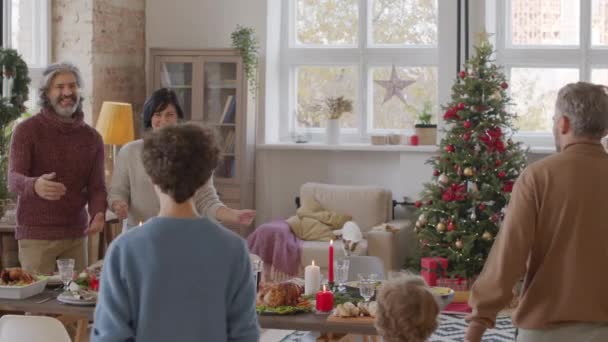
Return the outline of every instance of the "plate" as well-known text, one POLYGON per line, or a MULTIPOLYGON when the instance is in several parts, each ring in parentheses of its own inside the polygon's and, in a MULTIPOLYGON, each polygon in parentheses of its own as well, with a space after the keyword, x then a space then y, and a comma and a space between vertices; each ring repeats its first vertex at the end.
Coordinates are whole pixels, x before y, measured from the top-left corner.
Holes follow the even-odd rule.
POLYGON ((95 305, 97 301, 97 297, 96 297, 92 299, 79 299, 75 298, 72 294, 66 293, 61 293, 57 298, 58 301, 67 304, 73 305, 88 306, 95 305))
POLYGON ((260 306, 256 306, 256 312, 261 315, 293 315, 297 314, 302 313, 312 312, 312 306, 286 306, 274 307, 260 306))

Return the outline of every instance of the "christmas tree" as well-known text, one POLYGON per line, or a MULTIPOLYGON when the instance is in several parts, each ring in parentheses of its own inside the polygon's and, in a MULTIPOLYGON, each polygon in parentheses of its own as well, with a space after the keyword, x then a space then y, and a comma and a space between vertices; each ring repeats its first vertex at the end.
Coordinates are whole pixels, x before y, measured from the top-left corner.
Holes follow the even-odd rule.
POLYGON ((525 165, 525 152, 520 144, 512 141, 514 115, 507 110, 510 100, 507 91, 508 86, 501 68, 494 64, 492 58, 493 48, 486 36, 482 36, 473 56, 459 74, 452 88, 451 102, 444 108, 445 135, 440 145, 440 154, 427 162, 434 167, 432 182, 426 183, 420 201, 416 202, 419 216, 416 225, 422 256, 441 256, 447 258, 449 274, 470 278, 480 273, 500 227, 514 182, 525 165))

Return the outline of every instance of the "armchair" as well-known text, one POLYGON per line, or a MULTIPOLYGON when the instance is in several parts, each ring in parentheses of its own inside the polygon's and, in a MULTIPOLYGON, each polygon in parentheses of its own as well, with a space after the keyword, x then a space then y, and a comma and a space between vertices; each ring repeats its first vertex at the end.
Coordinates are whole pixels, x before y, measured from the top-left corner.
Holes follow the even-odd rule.
MULTIPOLYGON (((364 237, 353 255, 367 255, 380 257, 384 264, 385 272, 393 270, 399 270, 409 255, 413 252, 416 241, 412 222, 408 220, 392 220, 392 192, 383 188, 372 186, 354 186, 332 185, 316 183, 306 183, 301 186, 300 193, 300 199, 313 198, 325 209, 351 215, 353 221, 359 225, 364 237), (387 223, 394 227, 394 231, 376 231, 371 228, 383 223, 387 223)), ((324 270, 328 268, 328 259, 327 255, 328 243, 320 241, 302 241, 301 269, 311 264, 312 260, 324 270)), ((334 251, 336 257, 344 256, 342 241, 334 241, 334 251)))

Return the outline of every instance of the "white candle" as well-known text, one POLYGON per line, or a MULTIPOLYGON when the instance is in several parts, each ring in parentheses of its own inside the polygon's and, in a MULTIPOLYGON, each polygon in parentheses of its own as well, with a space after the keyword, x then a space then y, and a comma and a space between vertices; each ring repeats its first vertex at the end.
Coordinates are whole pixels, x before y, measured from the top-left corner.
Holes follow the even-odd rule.
POLYGON ((320 287, 321 283, 321 275, 319 266, 316 266, 313 260, 311 265, 305 267, 305 295, 312 295, 317 293, 320 287))

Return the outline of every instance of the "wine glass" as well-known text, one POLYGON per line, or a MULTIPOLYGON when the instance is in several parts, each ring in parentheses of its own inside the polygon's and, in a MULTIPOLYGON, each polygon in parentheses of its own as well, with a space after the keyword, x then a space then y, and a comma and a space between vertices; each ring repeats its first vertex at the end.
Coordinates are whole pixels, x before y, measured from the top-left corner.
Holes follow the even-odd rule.
POLYGON ((60 278, 64 285, 64 291, 68 291, 70 282, 72 281, 74 275, 75 259, 57 259, 57 265, 58 269, 60 278))
POLYGON ((345 258, 343 259, 338 259, 334 261, 334 265, 335 279, 338 284, 338 292, 345 292, 346 289, 344 285, 348 277, 349 268, 350 260, 345 258))
POLYGON ((369 302, 374 295, 377 282, 376 283, 375 275, 371 274, 372 275, 359 274, 359 290, 361 297, 363 297, 365 302, 369 302))

